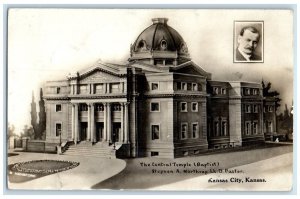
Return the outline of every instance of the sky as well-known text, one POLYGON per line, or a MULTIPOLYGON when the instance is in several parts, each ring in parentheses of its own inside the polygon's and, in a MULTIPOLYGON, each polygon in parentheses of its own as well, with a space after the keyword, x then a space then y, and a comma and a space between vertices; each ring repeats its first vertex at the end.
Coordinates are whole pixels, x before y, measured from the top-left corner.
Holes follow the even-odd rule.
POLYGON ((293 97, 293 13, 288 10, 197 10, 190 9, 186 10, 153 10, 147 9, 141 10, 113 9, 109 10, 101 9, 10 9, 8 19, 8 123, 16 125, 16 133, 20 133, 25 124, 30 125, 30 105, 33 91, 35 96, 35 101, 38 105, 39 95, 39 90, 47 80, 55 80, 64 79, 69 74, 88 67, 100 59, 105 62, 114 63, 125 63, 129 57, 130 46, 144 29, 152 24, 151 18, 164 17, 169 18, 168 25, 176 29, 186 42, 190 54, 193 61, 207 71, 212 73, 212 80, 233 81, 248 81, 255 82, 268 81, 272 82, 272 88, 280 92, 281 104, 281 110, 285 104, 292 105, 293 97), (233 63, 233 36, 235 20, 244 21, 264 21, 264 63, 233 63))

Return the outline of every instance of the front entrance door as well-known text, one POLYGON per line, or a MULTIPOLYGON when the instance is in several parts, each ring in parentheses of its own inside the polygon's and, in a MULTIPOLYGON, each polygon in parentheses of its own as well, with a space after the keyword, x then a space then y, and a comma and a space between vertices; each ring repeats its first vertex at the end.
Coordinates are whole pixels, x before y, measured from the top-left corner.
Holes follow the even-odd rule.
POLYGON ((102 140, 103 139, 103 135, 104 123, 102 122, 97 122, 96 125, 96 140, 97 142, 102 140))
POLYGON ((112 141, 115 142, 119 142, 120 140, 119 141, 121 129, 121 123, 119 122, 115 122, 113 123, 113 127, 112 131, 113 129, 112 133, 113 131, 112 136, 112 141))
POLYGON ((87 125, 88 127, 87 122, 81 122, 81 125, 80 138, 81 141, 85 141, 87 136, 87 125))

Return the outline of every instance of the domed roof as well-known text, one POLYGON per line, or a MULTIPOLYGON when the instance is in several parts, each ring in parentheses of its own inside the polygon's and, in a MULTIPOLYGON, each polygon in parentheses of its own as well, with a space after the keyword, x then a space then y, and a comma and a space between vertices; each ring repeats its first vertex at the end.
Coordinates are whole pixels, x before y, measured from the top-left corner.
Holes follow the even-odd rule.
POLYGON ((171 27, 167 25, 168 18, 155 18, 153 19, 152 20, 153 24, 144 30, 138 37, 134 43, 131 47, 131 54, 133 54, 141 52, 153 51, 160 52, 158 51, 169 52, 176 52, 177 56, 177 58, 181 55, 185 57, 189 57, 188 52, 188 50, 186 44, 183 39, 177 31, 171 27))

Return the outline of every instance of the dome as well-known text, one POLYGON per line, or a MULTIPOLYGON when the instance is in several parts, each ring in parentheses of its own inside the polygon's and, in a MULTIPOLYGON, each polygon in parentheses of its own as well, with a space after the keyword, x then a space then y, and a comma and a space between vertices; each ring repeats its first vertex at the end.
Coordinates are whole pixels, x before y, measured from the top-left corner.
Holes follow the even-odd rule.
POLYGON ((139 35, 134 43, 131 47, 131 56, 130 60, 153 59, 172 59, 185 58, 189 58, 188 50, 186 44, 183 39, 177 31, 171 27, 167 25, 168 18, 154 18, 152 20, 153 24, 147 28, 139 35))

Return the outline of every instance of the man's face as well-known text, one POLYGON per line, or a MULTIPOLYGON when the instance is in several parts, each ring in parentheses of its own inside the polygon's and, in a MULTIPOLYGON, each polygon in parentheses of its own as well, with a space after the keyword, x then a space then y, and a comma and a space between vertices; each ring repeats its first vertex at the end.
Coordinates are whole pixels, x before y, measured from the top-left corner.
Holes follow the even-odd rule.
POLYGON ((257 46, 259 39, 259 35, 258 33, 254 33, 249 30, 245 30, 243 36, 239 35, 238 42, 238 46, 239 50, 245 53, 246 54, 252 54, 257 46))

